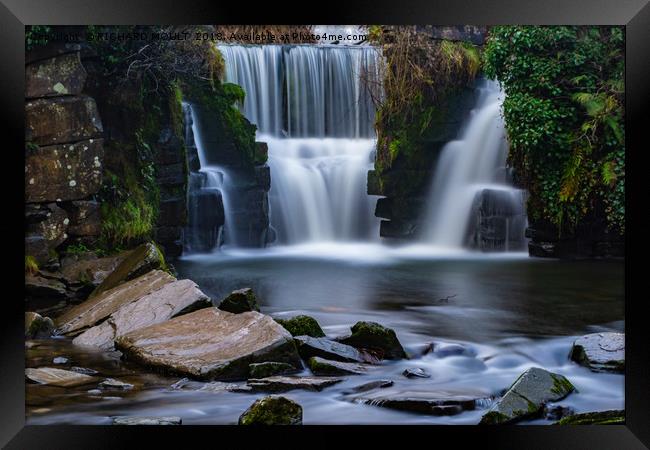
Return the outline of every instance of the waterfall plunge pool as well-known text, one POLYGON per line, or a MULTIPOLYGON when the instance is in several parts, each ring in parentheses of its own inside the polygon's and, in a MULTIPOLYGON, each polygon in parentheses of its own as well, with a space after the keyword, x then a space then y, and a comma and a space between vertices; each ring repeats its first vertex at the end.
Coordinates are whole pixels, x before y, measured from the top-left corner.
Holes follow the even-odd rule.
MULTIPOLYGON (((509 386, 525 369, 535 366, 565 375, 579 390, 558 403, 580 412, 624 408, 624 375, 596 373, 569 361, 568 356, 574 338, 593 331, 623 330, 624 264, 620 261, 560 261, 531 258, 518 254, 442 253, 435 257, 424 257, 431 247, 392 248, 369 244, 332 245, 324 244, 268 248, 262 251, 232 249, 213 254, 188 256, 177 262, 179 276, 193 279, 216 303, 233 289, 250 286, 257 292, 262 312, 282 319, 304 313, 317 319, 329 337, 343 336, 358 320, 372 320, 394 329, 408 353, 417 355, 429 344, 460 344, 468 348, 466 355, 439 357, 434 353, 404 361, 387 361, 367 374, 350 376, 343 382, 319 392, 296 390, 281 394, 302 404, 305 424, 476 424, 489 405, 489 398, 509 386), (453 416, 431 416, 348 402, 341 397, 344 390, 378 379, 393 379, 395 388, 431 390, 482 392, 488 399, 483 407, 453 416), (433 376, 428 379, 406 379, 400 372, 413 367, 422 367, 433 376)), ((235 424, 240 414, 264 393, 209 392, 199 389, 206 384, 197 382, 192 390, 176 390, 169 387, 181 378, 149 373, 136 366, 120 360, 117 353, 90 352, 72 346, 67 339, 37 341, 40 345, 27 350, 27 367, 48 365, 54 356, 66 356, 77 366, 88 367, 136 385, 134 390, 98 396, 88 395, 88 387, 69 389, 32 385, 27 386, 27 424, 109 424, 112 415, 181 416, 184 424, 235 424)), ((539 419, 521 423, 547 424, 552 422, 539 419)))

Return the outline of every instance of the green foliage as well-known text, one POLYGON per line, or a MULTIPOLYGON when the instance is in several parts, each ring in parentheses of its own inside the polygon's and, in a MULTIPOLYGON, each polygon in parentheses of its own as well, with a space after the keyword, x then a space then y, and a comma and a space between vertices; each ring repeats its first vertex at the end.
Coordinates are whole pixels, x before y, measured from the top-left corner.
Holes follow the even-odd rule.
POLYGON ((560 233, 572 233, 584 218, 604 212, 611 230, 624 234, 624 181, 625 177, 624 104, 624 44, 622 28, 616 27, 515 26, 497 26, 490 30, 484 53, 484 69, 487 76, 498 79, 507 93, 503 106, 510 147, 509 158, 522 182, 530 191, 529 214, 535 220, 547 220, 557 226, 560 233))
POLYGON ((78 244, 74 244, 67 246, 65 250, 66 254, 71 255, 77 255, 89 252, 91 251, 87 246, 82 243, 76 243, 78 244))
POLYGON ((33 256, 29 255, 25 255, 25 273, 34 274, 36 274, 39 270, 38 264, 36 260, 33 256))
POLYGON ((32 50, 38 47, 46 45, 48 42, 48 35, 51 31, 51 27, 46 25, 32 25, 25 27, 25 47, 27 51, 32 50))

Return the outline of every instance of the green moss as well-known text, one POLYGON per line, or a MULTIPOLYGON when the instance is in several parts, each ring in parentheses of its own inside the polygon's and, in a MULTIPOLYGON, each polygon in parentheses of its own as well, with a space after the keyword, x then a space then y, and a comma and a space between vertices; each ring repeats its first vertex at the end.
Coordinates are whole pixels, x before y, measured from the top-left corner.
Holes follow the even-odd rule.
POLYGON ((612 425, 625 424, 625 414, 623 410, 612 410, 608 411, 594 412, 578 414, 565 417, 554 423, 556 425, 612 425))
POLYGON ((302 424, 302 407, 295 402, 284 397, 270 396, 255 401, 251 407, 243 413, 239 420, 239 425, 297 425, 302 424))
POLYGON ((509 417, 502 413, 497 411, 490 411, 484 415, 481 419, 480 424, 488 424, 486 425, 495 424, 501 424, 510 421, 509 417))
POLYGON ((557 395, 562 396, 566 396, 571 392, 575 390, 575 388, 569 380, 562 376, 558 376, 552 373, 551 372, 551 376, 553 380, 553 387, 551 388, 551 392, 557 395))
POLYGON ((262 363, 254 363, 249 365, 249 378, 263 378, 278 375, 296 372, 298 370, 292 365, 287 363, 279 362, 264 362, 262 363))
POLYGON ((292 336, 300 336, 305 335, 313 337, 325 337, 325 334, 316 320, 310 316, 300 315, 290 318, 292 319, 275 319, 277 322, 290 332, 292 336))
POLYGON ((385 359, 404 359, 408 358, 394 331, 374 322, 359 321, 351 328, 352 334, 341 342, 359 348, 363 348, 375 350, 379 350, 385 359))
POLYGON ((29 255, 25 255, 25 273, 34 274, 38 272, 39 270, 38 264, 36 260, 33 256, 29 255))

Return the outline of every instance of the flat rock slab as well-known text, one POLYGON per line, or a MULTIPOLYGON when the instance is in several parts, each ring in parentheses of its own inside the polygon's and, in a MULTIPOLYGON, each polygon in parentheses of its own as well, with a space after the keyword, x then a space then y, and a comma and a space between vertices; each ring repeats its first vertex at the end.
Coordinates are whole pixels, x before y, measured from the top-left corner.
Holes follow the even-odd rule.
POLYGON ((116 347, 123 352, 126 357, 150 367, 199 379, 218 379, 223 380, 244 379, 248 376, 249 364, 268 361, 285 362, 299 367, 300 360, 290 333, 268 316, 252 311, 239 314, 230 313, 210 307, 129 333, 116 339, 116 347))
POLYGON ((182 421, 180 417, 175 416, 155 417, 137 417, 121 416, 117 416, 112 418, 112 424, 115 425, 181 425, 182 421))
POLYGON ((146 295, 135 301, 124 306, 109 316, 107 320, 96 326, 89 329, 74 339, 72 344, 98 347, 104 349, 113 349, 115 338, 135 330, 166 321, 188 309, 210 306, 210 300, 198 287, 193 281, 187 279, 172 282, 164 285, 159 289, 146 295))
POLYGON ((285 392, 290 390, 301 389, 313 391, 320 391, 328 387, 343 381, 343 378, 325 377, 298 377, 276 376, 259 379, 249 379, 247 385, 255 391, 274 392, 285 392))
POLYGON ((426 389, 413 389, 394 387, 381 388, 358 394, 347 395, 345 399, 352 402, 423 414, 439 416, 459 414, 464 411, 474 410, 478 401, 487 399, 488 395, 482 392, 476 392, 437 390, 433 387, 426 389))
POLYGON ((172 276, 162 271, 155 270, 107 291, 74 307, 56 319, 57 334, 70 334, 90 327, 100 322, 124 306, 133 302, 175 280, 172 276))
POLYGON ((36 383, 41 384, 62 387, 74 387, 92 383, 98 380, 96 379, 98 378, 72 371, 55 368, 45 367, 41 368, 29 368, 25 369, 25 374, 28 379, 36 383))
POLYGON ((358 375, 366 373, 366 369, 363 365, 356 363, 352 363, 328 360, 320 357, 313 357, 309 359, 308 364, 313 374, 318 375, 358 375))
POLYGON ((595 333, 583 336, 575 341, 571 353, 571 359, 597 372, 616 372, 623 373, 625 369, 625 337, 624 333, 606 332, 601 333, 595 333))
POLYGON ((315 356, 330 360, 345 362, 355 362, 359 363, 370 362, 375 362, 370 355, 364 353, 349 345, 344 344, 324 338, 315 338, 308 336, 297 336, 295 338, 301 358, 308 359, 315 356))
POLYGON ((533 367, 524 372, 513 384, 499 401, 492 406, 489 411, 482 418, 480 424, 500 424, 507 423, 537 415, 542 411, 546 403, 561 400, 575 390, 574 386, 562 375, 552 373, 540 368, 533 367))

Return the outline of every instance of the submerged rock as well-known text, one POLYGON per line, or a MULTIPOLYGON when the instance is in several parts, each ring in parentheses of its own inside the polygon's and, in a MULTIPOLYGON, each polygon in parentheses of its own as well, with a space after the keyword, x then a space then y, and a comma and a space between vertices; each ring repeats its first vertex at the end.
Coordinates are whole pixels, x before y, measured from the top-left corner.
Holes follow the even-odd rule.
POLYGON ((106 390, 129 390, 133 389, 134 385, 129 383, 124 382, 112 378, 108 378, 103 381, 99 383, 98 388, 106 390))
POLYGON ((328 360, 320 357, 313 357, 308 360, 308 364, 312 372, 316 375, 348 375, 346 374, 357 375, 364 374, 366 371, 365 367, 360 364, 328 360))
POLYGON ((444 344, 446 345, 435 346, 433 353, 437 356, 441 358, 452 356, 465 356, 472 357, 476 356, 476 351, 472 349, 462 345, 458 344, 444 344))
POLYGON ((112 424, 115 425, 181 425, 182 421, 180 417, 175 416, 153 417, 145 417, 123 416, 117 416, 112 418, 112 424))
POLYGON ((624 333, 606 332, 601 333, 595 333, 583 336, 576 340, 571 351, 570 358, 580 364, 587 367, 596 372, 614 372, 623 373, 625 370, 625 337, 624 333))
POLYGON ((54 363, 52 364, 67 364, 69 361, 69 359, 65 357, 55 357, 52 362, 54 363))
POLYGON ((316 320, 310 316, 301 315, 286 319, 274 319, 292 334, 292 336, 302 336, 304 335, 317 338, 320 337, 325 337, 325 334, 316 320))
POLYGON ((259 308, 255 294, 251 288, 245 288, 243 289, 235 290, 223 300, 221 302, 218 307, 220 309, 232 313, 237 314, 249 311, 259 311, 259 308))
POLYGON ((74 339, 72 344, 98 347, 104 349, 113 349, 115 338, 132 331, 165 321, 190 309, 197 309, 211 306, 210 300, 197 286, 192 280, 180 280, 166 284, 159 289, 139 299, 120 308, 99 325, 89 329, 74 339))
POLYGON ((284 397, 276 396, 269 396, 257 400, 239 417, 239 425, 301 425, 303 413, 302 408, 298 403, 284 397))
POLYGON ((433 388, 416 390, 386 387, 374 390, 357 395, 348 395, 345 399, 355 403, 359 403, 399 410, 438 416, 458 414, 462 412, 475 409, 477 401, 483 400, 488 396, 480 392, 461 392, 437 390, 433 388))
POLYGON ((94 377, 68 370, 46 367, 41 368, 29 368, 25 369, 26 378, 33 382, 40 384, 62 387, 74 387, 92 383, 98 380, 94 377))
POLYGON ((49 337, 54 329, 54 322, 48 317, 44 317, 34 312, 25 312, 25 338, 34 338, 49 337))
POLYGON ((296 366, 300 365, 299 357, 290 334, 270 317, 256 312, 234 314, 211 307, 177 317, 168 321, 131 332, 116 339, 116 346, 127 358, 151 367, 200 379, 244 379, 248 376, 249 364, 268 361, 284 362, 296 366))
POLYGON ((393 330, 374 322, 359 321, 351 329, 352 335, 341 340, 342 343, 353 346, 357 348, 374 349, 381 351, 384 359, 408 359, 407 355, 393 330))
POLYGON ((479 424, 501 424, 536 416, 541 413, 546 403, 561 400, 575 390, 574 386, 562 375, 549 372, 543 369, 534 367, 529 369, 518 378, 499 401, 491 407, 489 411, 482 418, 479 424))
POLYGON ((393 386, 394 382, 391 380, 376 380, 356 386, 344 392, 346 394, 364 392, 376 389, 385 388, 393 386))
POLYGON ((351 346, 324 338, 315 338, 308 336, 297 336, 295 339, 301 357, 307 360, 312 357, 316 356, 331 360, 346 362, 356 362, 360 363, 369 362, 377 362, 372 356, 362 352, 351 346))
POLYGON ((295 367, 289 364, 280 362, 265 362, 261 363, 254 363, 249 365, 249 378, 262 378, 269 377, 275 375, 280 375, 285 374, 294 373, 299 370, 295 367))
POLYGON ((591 412, 572 415, 563 418, 554 424, 557 425, 612 425, 625 424, 625 410, 608 410, 610 411, 591 412))
POLYGON ((313 391, 320 391, 328 387, 343 381, 343 378, 323 377, 298 377, 274 376, 260 379, 249 379, 247 385, 256 391, 275 392, 283 392, 297 389, 301 389, 313 391))
POLYGON ((134 279, 155 269, 164 269, 165 265, 164 258, 155 244, 148 242, 137 247, 116 267, 92 293, 90 299, 125 282, 134 279))
POLYGON ((405 369, 402 373, 405 377, 410 378, 429 378, 432 376, 422 368, 407 368, 409 369, 405 369))
POLYGON ((175 280, 171 275, 156 269, 135 279, 100 294, 72 308, 56 319, 57 334, 71 334, 93 326, 108 317, 122 307, 133 302, 175 280))

